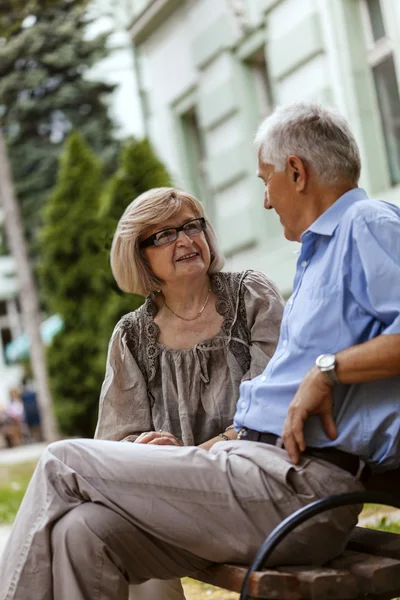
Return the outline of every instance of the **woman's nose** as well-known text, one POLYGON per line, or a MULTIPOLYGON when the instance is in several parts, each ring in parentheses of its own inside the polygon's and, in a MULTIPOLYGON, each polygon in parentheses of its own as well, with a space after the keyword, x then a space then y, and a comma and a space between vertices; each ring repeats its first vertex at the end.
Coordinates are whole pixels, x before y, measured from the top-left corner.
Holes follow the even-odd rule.
POLYGON ((179 243, 179 245, 183 245, 188 246, 192 244, 192 239, 193 238, 189 237, 183 230, 179 232, 177 240, 177 243, 179 243))

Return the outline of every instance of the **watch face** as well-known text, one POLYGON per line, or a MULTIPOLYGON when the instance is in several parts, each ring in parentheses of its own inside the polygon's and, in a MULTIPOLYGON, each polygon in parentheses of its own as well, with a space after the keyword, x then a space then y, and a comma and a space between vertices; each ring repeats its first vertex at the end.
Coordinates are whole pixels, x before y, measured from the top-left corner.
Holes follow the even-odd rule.
POLYGON ((335 356, 332 354, 322 354, 317 358, 316 363, 318 367, 325 369, 329 368, 334 367, 335 363, 335 356))

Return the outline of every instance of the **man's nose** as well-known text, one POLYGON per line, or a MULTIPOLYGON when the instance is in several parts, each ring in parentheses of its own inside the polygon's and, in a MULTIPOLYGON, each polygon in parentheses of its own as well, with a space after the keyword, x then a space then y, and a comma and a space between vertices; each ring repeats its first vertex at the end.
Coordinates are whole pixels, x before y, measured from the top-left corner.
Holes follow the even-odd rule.
POLYGON ((264 193, 264 208, 268 210, 272 209, 273 208, 269 201, 269 198, 268 193, 266 190, 264 193))

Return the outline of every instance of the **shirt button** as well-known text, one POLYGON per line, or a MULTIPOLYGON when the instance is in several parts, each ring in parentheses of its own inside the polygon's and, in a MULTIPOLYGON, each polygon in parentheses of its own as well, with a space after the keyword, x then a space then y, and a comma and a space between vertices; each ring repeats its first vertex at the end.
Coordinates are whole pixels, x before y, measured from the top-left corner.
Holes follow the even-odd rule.
POLYGON ((303 261, 302 261, 301 265, 302 267, 306 267, 308 263, 309 262, 305 260, 303 261))
POLYGON ((287 303, 290 307, 293 303, 293 299, 289 299, 287 303))
POLYGON ((288 343, 287 340, 283 340, 283 347, 285 347, 286 348, 288 343))
POLYGON ((240 404, 241 408, 246 408, 246 402, 242 401, 240 404))
POLYGON ((267 377, 263 375, 262 377, 261 375, 261 381, 264 382, 265 382, 267 378, 265 378, 267 377))

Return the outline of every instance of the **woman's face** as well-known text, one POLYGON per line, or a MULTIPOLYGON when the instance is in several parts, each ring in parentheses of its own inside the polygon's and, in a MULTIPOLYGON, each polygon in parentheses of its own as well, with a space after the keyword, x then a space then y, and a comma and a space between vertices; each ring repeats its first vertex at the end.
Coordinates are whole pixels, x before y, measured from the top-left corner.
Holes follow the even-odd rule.
MULTIPOLYGON (((173 283, 208 273, 211 260, 209 247, 204 232, 191 236, 186 235, 182 230, 175 241, 159 246, 152 245, 142 250, 154 275, 167 284, 173 283)), ((189 221, 198 218, 189 207, 184 206, 171 218, 147 229, 142 235, 142 239, 169 228, 179 227, 189 221)))

